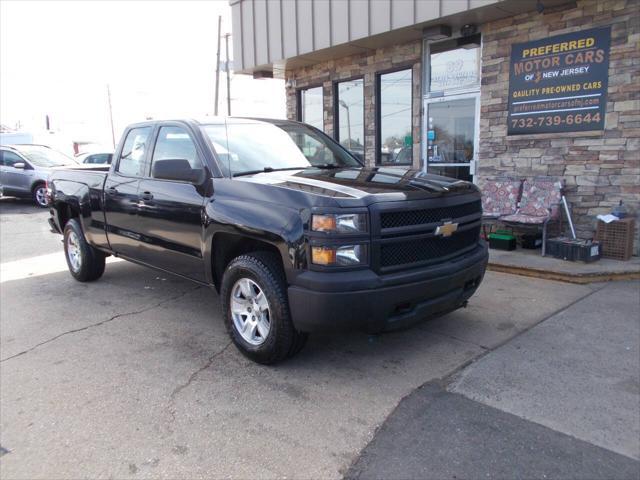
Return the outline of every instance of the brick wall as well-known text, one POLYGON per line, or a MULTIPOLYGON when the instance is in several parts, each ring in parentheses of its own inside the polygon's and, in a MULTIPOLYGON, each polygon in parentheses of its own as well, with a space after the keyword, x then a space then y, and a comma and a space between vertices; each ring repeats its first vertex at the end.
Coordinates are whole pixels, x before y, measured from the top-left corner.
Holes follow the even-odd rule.
POLYGON ((514 173, 521 176, 548 175, 564 178, 568 187, 568 200, 572 203, 573 216, 580 236, 591 237, 595 228, 595 215, 607 212, 622 199, 636 214, 640 206, 640 2, 636 0, 580 0, 561 10, 539 14, 535 11, 483 25, 482 76, 479 169, 480 179, 506 173, 514 173), (511 44, 533 40, 594 27, 611 25, 611 41, 607 111, 604 131, 530 135, 507 137, 507 114, 509 67, 511 44))
POLYGON ((324 132, 333 137, 334 124, 333 111, 333 82, 358 77, 364 77, 365 161, 367 165, 375 165, 375 136, 376 132, 375 109, 375 87, 376 73, 413 65, 413 90, 412 123, 414 148, 413 152, 414 166, 419 167, 420 163, 421 81, 421 63, 422 41, 416 41, 405 44, 376 50, 316 64, 312 66, 287 71, 284 78, 296 83, 286 88, 287 100, 287 118, 296 120, 296 90, 304 88, 322 86, 324 107, 324 132))

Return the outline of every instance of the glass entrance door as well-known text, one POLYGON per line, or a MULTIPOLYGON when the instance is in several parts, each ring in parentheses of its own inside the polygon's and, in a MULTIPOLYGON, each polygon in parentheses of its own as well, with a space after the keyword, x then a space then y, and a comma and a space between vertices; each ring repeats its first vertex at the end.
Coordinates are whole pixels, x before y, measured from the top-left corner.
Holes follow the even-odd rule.
POLYGON ((425 142, 426 148, 427 172, 469 181, 473 181, 475 173, 478 146, 477 123, 479 116, 479 93, 473 93, 425 99, 426 125, 426 137, 425 142))

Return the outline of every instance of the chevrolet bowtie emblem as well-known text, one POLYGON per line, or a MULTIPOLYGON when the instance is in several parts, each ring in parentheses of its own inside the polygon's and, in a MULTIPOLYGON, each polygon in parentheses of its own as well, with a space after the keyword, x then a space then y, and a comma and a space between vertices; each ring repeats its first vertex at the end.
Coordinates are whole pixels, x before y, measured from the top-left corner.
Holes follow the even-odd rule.
POLYGON ((439 235, 444 237, 448 237, 452 235, 453 233, 457 231, 458 227, 458 223, 446 222, 442 225, 438 226, 435 231, 435 235, 439 235))

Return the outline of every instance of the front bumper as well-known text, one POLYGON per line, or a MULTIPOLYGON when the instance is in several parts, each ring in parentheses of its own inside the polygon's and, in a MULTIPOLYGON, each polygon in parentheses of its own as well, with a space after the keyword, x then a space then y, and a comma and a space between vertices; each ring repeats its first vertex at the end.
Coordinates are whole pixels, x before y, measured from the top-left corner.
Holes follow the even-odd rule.
POLYGON ((446 313, 463 306, 467 299, 473 295, 483 278, 488 259, 486 243, 481 242, 476 249, 462 256, 440 264, 420 269, 410 270, 392 275, 379 276, 369 270, 357 272, 331 273, 304 272, 288 290, 289 304, 294 324, 298 330, 306 332, 360 330, 375 332, 404 328, 424 319, 446 313))

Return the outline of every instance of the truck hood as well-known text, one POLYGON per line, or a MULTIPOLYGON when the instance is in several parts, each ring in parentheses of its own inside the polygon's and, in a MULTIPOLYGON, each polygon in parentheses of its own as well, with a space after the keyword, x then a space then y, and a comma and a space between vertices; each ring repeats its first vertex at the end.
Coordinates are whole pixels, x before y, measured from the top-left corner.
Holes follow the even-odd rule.
POLYGON ((469 182, 425 173, 419 170, 399 167, 375 167, 373 168, 351 168, 325 169, 309 168, 300 170, 267 172, 244 177, 237 177, 236 180, 274 186, 329 197, 339 201, 349 199, 370 200, 365 202, 386 201, 417 200, 429 198, 473 193, 478 191, 477 187, 469 182))

